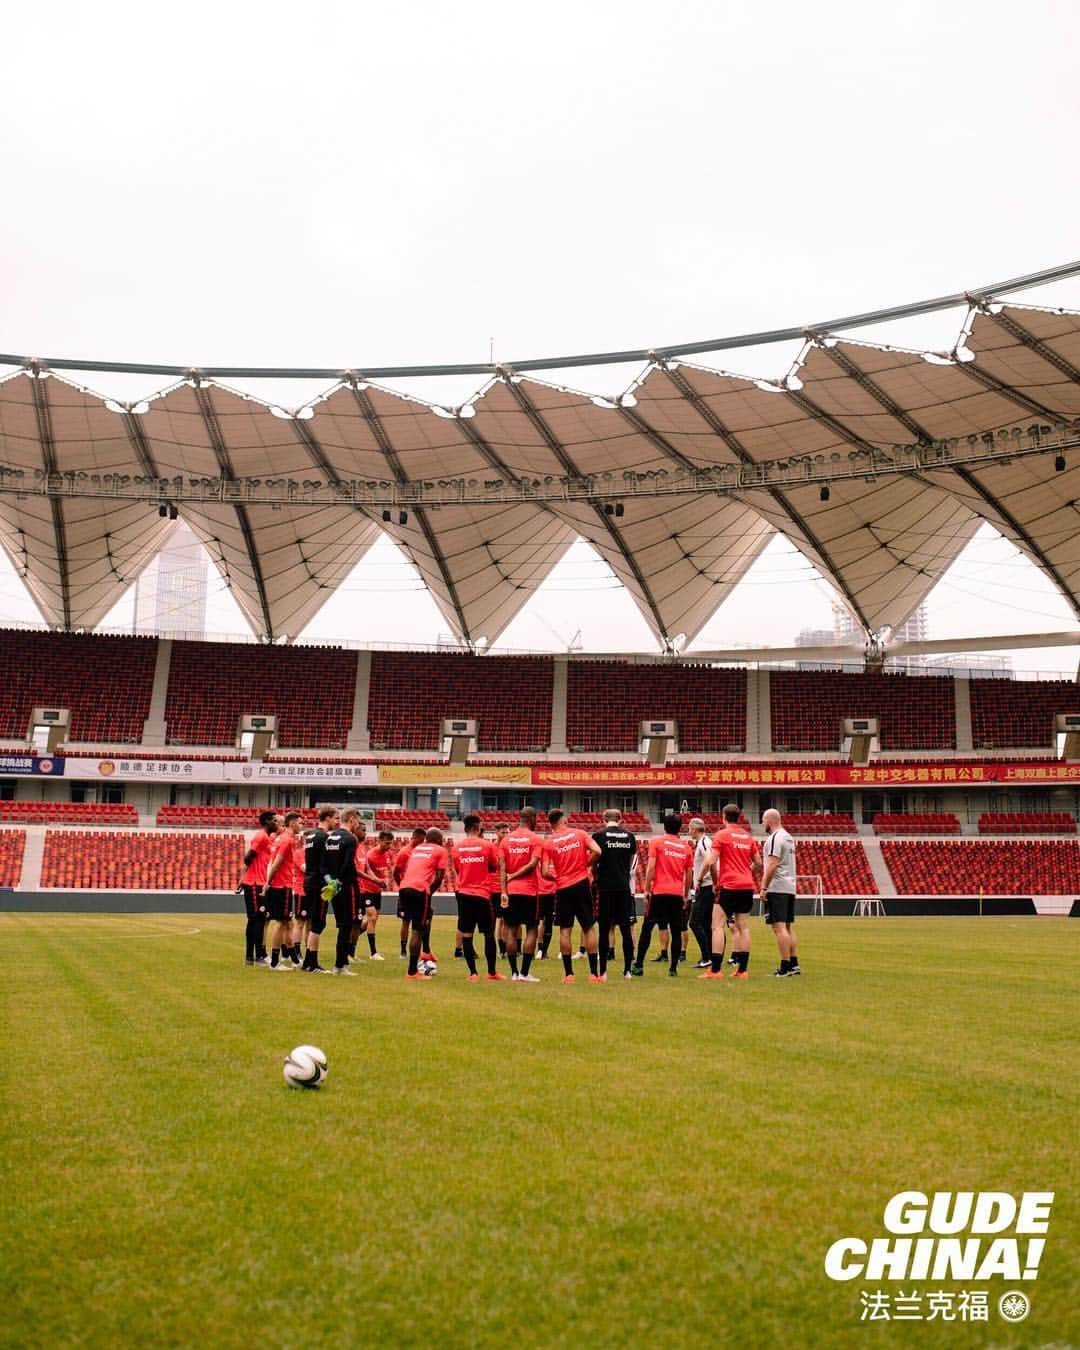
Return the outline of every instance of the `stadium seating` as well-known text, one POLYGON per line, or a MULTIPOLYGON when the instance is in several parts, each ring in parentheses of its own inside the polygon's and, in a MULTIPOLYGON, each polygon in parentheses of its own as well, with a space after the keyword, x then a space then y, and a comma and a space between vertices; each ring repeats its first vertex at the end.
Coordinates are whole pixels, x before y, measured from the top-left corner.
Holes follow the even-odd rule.
POLYGON ((0 738, 26 738, 34 706, 66 707, 72 713, 68 741, 138 743, 150 708, 157 648, 156 639, 7 630, 0 633, 0 738))
POLYGON ((954 813, 879 813, 874 816, 873 829, 876 835, 916 834, 921 835, 958 835, 961 831, 960 822, 954 813))
POLYGON ((376 651, 372 653, 368 723, 373 748, 440 749, 441 721, 446 718, 477 719, 479 751, 544 751, 550 742, 553 675, 552 659, 540 656, 488 658, 464 654, 410 653, 376 651))
POLYGON ((971 679, 969 684, 973 743, 976 749, 993 749, 1005 747, 1035 747, 1047 749, 1054 745, 1054 714, 1080 711, 1080 687, 1073 681, 1021 681, 997 679, 971 679))
POLYGON ((138 812, 133 804, 0 801, 0 824, 15 822, 26 824, 63 824, 136 825, 138 821, 138 812))
MULTIPOLYGON (((796 850, 796 868, 800 878, 818 874, 822 880, 822 892, 826 895, 875 895, 879 892, 862 843, 855 841, 799 839, 796 850)), ((808 883, 799 881, 800 893, 811 894, 808 883)))
POLYGON ((1036 834, 1077 834, 1077 825, 1075 818, 1066 812, 1013 812, 1009 813, 995 812, 985 812, 979 817, 978 830, 980 835, 1003 834, 1017 835, 1036 834))
MULTIPOLYGON (((519 813, 515 811, 480 811, 476 813, 481 817, 482 830, 487 833, 493 832, 498 825, 506 824, 513 830, 519 825, 519 813)), ((540 834, 549 833, 551 828, 546 813, 541 812, 537 814, 536 832, 540 834)))
MULTIPOLYGON (((681 833, 687 833, 690 820, 697 818, 701 819, 705 826, 707 833, 711 834, 724 828, 726 823, 722 813, 705 813, 681 812, 682 826, 681 833)), ((752 825, 744 814, 740 813, 738 823, 748 830, 752 830, 752 825)))
MULTIPOLYGON (((603 828, 605 823, 602 812, 570 812, 566 818, 566 823, 572 828, 584 830, 593 833, 603 828)), ((652 822, 645 816, 636 812, 623 812, 621 825, 631 832, 651 834, 653 830, 652 822)))
POLYGON ((18 885, 21 877, 22 865, 26 836, 25 831, 14 829, 0 829, 0 888, 13 888, 18 885))
POLYGON ((188 833, 47 830, 45 839, 41 885, 46 888, 67 888, 162 890, 231 891, 237 886, 243 867, 242 860, 246 847, 246 836, 236 833, 224 835, 188 833))
POLYGON ((746 737, 746 671, 738 669, 722 669, 709 666, 637 664, 623 661, 574 660, 568 664, 567 701, 567 743, 572 751, 636 751, 639 747, 640 722, 648 719, 675 719, 678 723, 680 753, 744 750, 746 737))
POLYGON ((803 836, 844 836, 857 834, 857 824, 849 813, 835 812, 830 814, 814 813, 785 813, 782 818, 782 824, 792 835, 803 836))
POLYGON ((881 843, 882 854, 899 894, 924 895, 950 895, 983 893, 1006 895, 1059 895, 1080 894, 1080 841, 1022 840, 996 841, 912 841, 886 840, 881 843))
POLYGON ((229 644, 178 640, 173 645, 165 713, 168 743, 175 745, 236 745, 239 718, 246 714, 266 714, 278 717, 278 745, 344 749, 351 725, 357 675, 357 653, 334 648, 229 644))
POLYGON ((449 830, 451 823, 450 818, 443 811, 422 810, 378 809, 376 813, 376 827, 380 829, 403 830, 411 830, 417 828, 449 830))
POLYGON ((912 677, 897 675, 849 674, 832 671, 773 671, 769 680, 773 747, 776 751, 839 751, 843 717, 875 716, 879 718, 881 749, 949 749, 956 746, 954 684, 950 677, 912 677))
MULTIPOLYGON (((164 805, 158 809, 156 820, 157 826, 196 828, 209 828, 258 829, 260 812, 268 808, 227 805, 205 806, 164 805)), ((282 814, 290 810, 300 810, 305 827, 313 827, 317 822, 317 812, 316 808, 283 807, 275 809, 282 814)))

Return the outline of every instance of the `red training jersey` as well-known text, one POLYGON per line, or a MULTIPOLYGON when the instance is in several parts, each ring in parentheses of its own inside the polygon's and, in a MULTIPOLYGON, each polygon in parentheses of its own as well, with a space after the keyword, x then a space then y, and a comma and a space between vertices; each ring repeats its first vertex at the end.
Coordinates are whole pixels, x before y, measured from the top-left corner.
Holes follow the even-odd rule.
POLYGON ((414 890, 426 893, 430 892, 436 873, 440 871, 445 872, 448 864, 448 855, 444 846, 424 842, 412 848, 401 878, 401 888, 414 890))
POLYGON ((686 877, 693 867, 693 848, 688 842, 673 835, 662 835, 649 840, 649 856, 654 865, 652 888, 653 894, 684 896, 686 877))
POLYGON ((531 872, 507 883, 507 893, 534 896, 539 893, 540 874, 539 869, 544 841, 536 834, 522 826, 507 835, 503 841, 502 848, 507 874, 519 870, 535 857, 537 864, 531 872))
POLYGON ((760 856, 759 846, 745 827, 737 824, 728 824, 725 828, 714 834, 712 840, 712 848, 718 859, 718 884, 721 889, 736 890, 755 890, 755 882, 751 870, 751 862, 760 856))
POLYGON ((584 831, 567 827, 552 833, 546 843, 546 849, 555 872, 555 886, 561 890, 587 880, 590 857, 589 837, 584 831))
POLYGON ((268 834, 263 828, 250 841, 249 850, 257 855, 246 868, 241 879, 242 883, 261 887, 265 882, 273 841, 276 836, 268 834))
POLYGON ((358 852, 357 861, 358 869, 366 865, 373 872, 381 877, 382 881, 378 883, 363 875, 358 876, 360 891, 366 894, 379 894, 387 883, 390 869, 393 862, 393 856, 390 848, 383 849, 376 847, 368 850, 361 856, 358 852))
POLYGON ((281 858, 270 881, 273 889, 292 890, 292 885, 294 836, 290 830, 283 829, 273 837, 268 865, 275 859, 281 858))
POLYGON ((414 846, 410 843, 402 846, 395 857, 392 873, 394 879, 400 883, 400 879, 406 867, 414 846))
POLYGON ((297 893, 303 893, 305 888, 305 841, 302 833, 295 836, 292 853, 292 890, 297 893))
POLYGON ((550 895, 555 893, 558 888, 557 881, 553 879, 549 880, 543 873, 543 867, 546 863, 554 867, 554 859, 551 853, 549 839, 543 839, 541 853, 541 861, 536 870, 538 878, 538 895, 550 895))
POLYGON ((498 886, 499 853, 492 841, 479 836, 467 836, 461 841, 455 843, 451 851, 451 857, 455 875, 456 891, 461 894, 488 899, 498 886))

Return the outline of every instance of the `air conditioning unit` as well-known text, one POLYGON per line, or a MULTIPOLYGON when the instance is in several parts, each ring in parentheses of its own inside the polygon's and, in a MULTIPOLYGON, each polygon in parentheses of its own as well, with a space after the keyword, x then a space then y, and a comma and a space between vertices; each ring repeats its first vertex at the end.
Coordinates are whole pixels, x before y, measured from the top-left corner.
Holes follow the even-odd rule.
POLYGON ((665 719, 647 719, 639 723, 639 749, 650 765, 663 766, 669 755, 678 754, 678 727, 676 721, 665 719))
POLYGON ((1080 759, 1080 713, 1055 714, 1055 733, 1054 746, 1057 754, 1066 759, 1080 759))
POLYGON ((840 752, 847 755, 851 764, 862 765, 867 764, 871 756, 880 753, 879 720, 875 717, 853 717, 842 719, 840 752))
POLYGON ((70 713, 68 709, 41 706, 33 708, 28 730, 29 741, 36 754, 53 754, 57 747, 68 740, 70 727, 70 713))
POLYGON ((246 752, 249 758, 255 760, 262 760, 269 751, 275 748, 277 743, 277 717, 273 715, 249 714, 239 718, 238 733, 238 744, 240 749, 246 752))
POLYGON ((460 719, 451 718, 441 720, 441 748, 451 766, 463 766, 467 763, 469 754, 476 753, 478 746, 478 723, 476 719, 460 719))

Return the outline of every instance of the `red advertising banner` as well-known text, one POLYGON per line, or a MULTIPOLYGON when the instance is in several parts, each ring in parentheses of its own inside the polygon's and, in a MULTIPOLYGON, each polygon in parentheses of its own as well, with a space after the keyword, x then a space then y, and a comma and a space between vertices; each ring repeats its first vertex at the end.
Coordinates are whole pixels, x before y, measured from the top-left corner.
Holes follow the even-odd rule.
POLYGON ((954 763, 933 760, 924 764, 874 764, 863 767, 845 764, 805 764, 747 765, 647 767, 532 768, 533 787, 663 787, 830 786, 917 786, 1080 783, 1080 763, 1041 761, 1022 763, 954 763))

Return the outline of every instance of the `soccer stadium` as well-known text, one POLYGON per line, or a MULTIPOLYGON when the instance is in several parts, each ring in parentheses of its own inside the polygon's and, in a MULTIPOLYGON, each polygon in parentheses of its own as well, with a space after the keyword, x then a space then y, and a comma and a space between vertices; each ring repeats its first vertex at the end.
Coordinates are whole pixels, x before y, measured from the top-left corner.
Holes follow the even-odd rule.
POLYGON ((1077 945, 1080 914, 1080 308, 1058 302, 1079 261, 874 308, 651 347, 526 349, 518 359, 170 365, 131 341, 121 356, 0 354, 0 544, 17 604, 0 627, 0 929, 7 955, 3 1252, 11 1289, 0 1343, 11 1345, 478 1345, 847 1346, 879 1334, 900 1345, 1066 1346, 1080 1342, 1076 1224, 1077 945), (1002 625, 975 637, 930 635, 918 616, 988 531, 1070 617, 1010 624, 992 568, 978 595, 1002 625), (645 640, 522 647, 512 639, 580 548, 605 580, 562 600, 567 625, 586 624, 617 589, 645 640), (831 604, 833 631, 800 629, 798 596, 774 585, 758 604, 773 639, 717 642, 715 619, 779 548, 796 558, 831 604), (388 547, 435 623, 394 622, 394 590, 351 598, 358 568, 388 547), (227 636, 202 621, 209 586, 246 628, 227 636))

